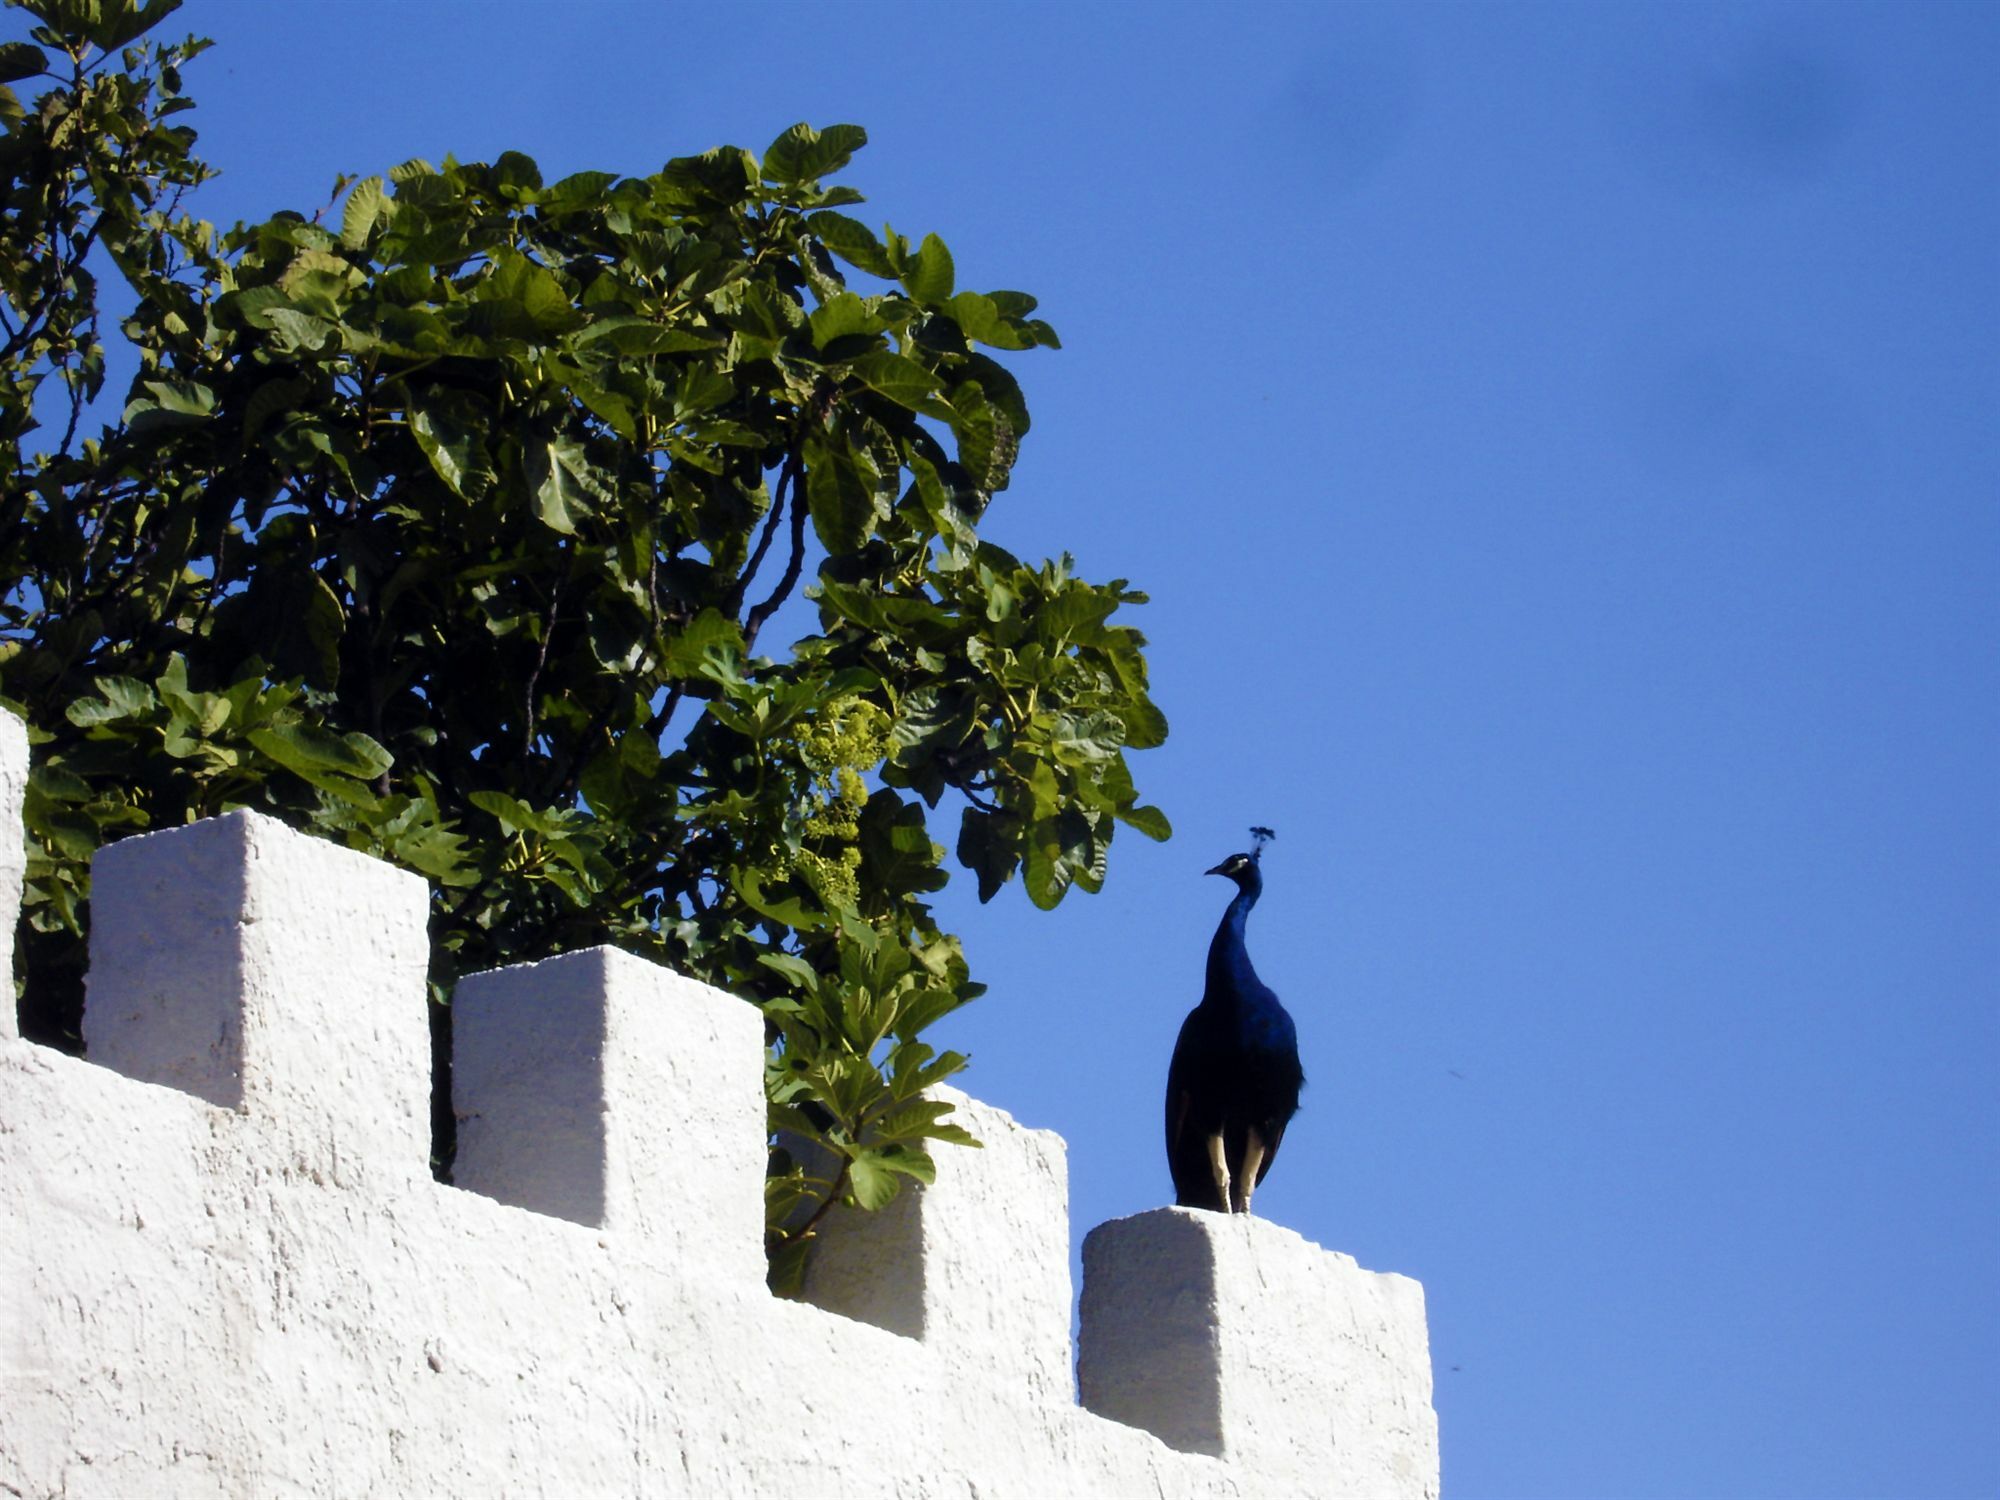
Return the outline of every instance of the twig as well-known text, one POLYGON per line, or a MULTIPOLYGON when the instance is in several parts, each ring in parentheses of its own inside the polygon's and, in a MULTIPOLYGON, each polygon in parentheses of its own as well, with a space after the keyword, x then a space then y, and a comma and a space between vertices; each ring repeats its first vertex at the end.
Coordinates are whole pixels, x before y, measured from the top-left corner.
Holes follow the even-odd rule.
MULTIPOLYGON (((87 402, 83 389, 84 375, 80 369, 73 380, 69 378, 69 370, 66 359, 62 366, 68 391, 70 414, 58 452, 60 456, 68 457, 72 446, 82 413, 87 402)), ((90 339, 95 340, 97 333, 97 316, 95 308, 85 325, 90 339)))
POLYGON ((556 626, 558 612, 568 578, 567 571, 556 580, 551 596, 546 623, 534 666, 528 678, 524 694, 526 714, 523 737, 523 760, 527 760, 533 753, 537 717, 536 706, 539 679, 544 668, 550 642, 556 626))
POLYGON ((827 1197, 803 1225, 786 1236, 787 1241, 802 1239, 810 1235, 822 1218, 839 1202, 849 1175, 850 1163, 844 1158, 841 1167, 830 1185, 827 1197))

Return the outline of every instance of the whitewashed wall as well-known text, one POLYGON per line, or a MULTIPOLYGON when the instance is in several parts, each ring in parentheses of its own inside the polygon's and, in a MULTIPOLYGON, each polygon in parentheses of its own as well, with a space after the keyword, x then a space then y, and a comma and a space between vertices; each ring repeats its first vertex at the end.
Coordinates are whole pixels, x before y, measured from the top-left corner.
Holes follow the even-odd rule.
MULTIPOLYGON (((1079 1407, 1072 1396, 1065 1143, 955 1094, 984 1152, 941 1149, 939 1181, 877 1216, 835 1214, 805 1304, 772 1299, 762 1286, 762 1023, 745 1003, 609 949, 466 980, 456 1016, 457 1188, 427 1174, 426 887, 416 878, 246 812, 113 845, 97 861, 84 1062, 18 1040, 10 1007, 0 1006, 0 1494, 32 1496, 734 1496, 1436 1496, 1438 1461, 1422 1290, 1264 1222, 1169 1208, 1100 1226, 1086 1241, 1079 1407)), ((0 713, 0 914, 18 898, 26 737, 0 713)))

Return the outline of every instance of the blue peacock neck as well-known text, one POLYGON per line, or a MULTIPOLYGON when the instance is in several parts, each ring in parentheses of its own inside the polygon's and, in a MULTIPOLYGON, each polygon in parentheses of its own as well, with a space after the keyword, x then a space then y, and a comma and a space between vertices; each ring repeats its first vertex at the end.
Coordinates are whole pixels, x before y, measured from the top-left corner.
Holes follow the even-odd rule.
POLYGON ((1208 953, 1204 1004, 1235 1005, 1261 987, 1248 953, 1245 932, 1248 914, 1261 895, 1261 876, 1253 864, 1237 877, 1238 893, 1227 908, 1214 936, 1208 953))

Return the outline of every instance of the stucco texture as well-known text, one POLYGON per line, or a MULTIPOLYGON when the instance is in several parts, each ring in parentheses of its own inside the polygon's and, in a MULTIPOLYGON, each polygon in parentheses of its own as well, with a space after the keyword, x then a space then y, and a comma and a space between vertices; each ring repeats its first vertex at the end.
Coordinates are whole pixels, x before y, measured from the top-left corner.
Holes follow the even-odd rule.
MULTIPOLYGON (((1099 1228, 1086 1257, 1082 1407, 1070 1382, 1067 1184, 1063 1142, 955 1094, 984 1151, 943 1151, 939 1179, 890 1215, 833 1215, 813 1305, 770 1297, 761 1282, 762 1025, 741 1001, 604 949, 468 983, 456 1108, 465 1122, 464 1188, 437 1184, 427 1170, 422 882, 248 813, 115 845, 101 857, 84 1062, 0 1034, 0 1495, 41 1497, 576 1496, 1378 1496, 1417 1500, 1437 1494, 1437 1451, 1421 1290, 1262 1222, 1168 1209, 1099 1228)), ((0 818, 23 770, 0 763, 0 818)), ((27 752, 0 724, 0 762, 27 752)), ((0 842, 19 849, 17 812, 0 842)))

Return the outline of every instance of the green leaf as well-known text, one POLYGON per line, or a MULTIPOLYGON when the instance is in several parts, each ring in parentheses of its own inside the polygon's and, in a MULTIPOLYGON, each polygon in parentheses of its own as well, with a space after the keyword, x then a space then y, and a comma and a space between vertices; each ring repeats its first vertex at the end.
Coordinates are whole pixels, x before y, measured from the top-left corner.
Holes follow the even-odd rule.
POLYGON ((241 440, 247 446, 274 416, 296 410, 300 402, 311 390, 311 384, 302 378, 280 378, 266 381, 255 390, 244 406, 241 418, 241 440))
POLYGON ((795 987, 809 991, 816 989, 818 976, 812 966, 795 955, 783 953, 767 953, 759 955, 758 962, 791 980, 795 987))
POLYGON ((494 479, 491 463, 468 410, 445 399, 434 402, 427 396, 423 405, 413 403, 409 419, 411 431, 436 474, 453 493, 464 499, 477 499, 485 493, 494 479))
POLYGON ((805 1268, 814 1242, 810 1236, 782 1239, 771 1252, 767 1272, 767 1285, 773 1295, 794 1299, 802 1293, 805 1268))
POLYGON ((672 678, 700 677, 726 684, 741 682, 741 669, 744 646, 742 631, 737 621, 723 615, 713 607, 708 607, 693 619, 677 629, 667 639, 661 661, 663 673, 672 678))
POLYGON ((341 256, 319 248, 306 248, 297 254, 279 279, 278 288, 302 311, 337 322, 347 304, 364 283, 362 275, 341 256))
POLYGON ((891 790, 883 787, 869 797, 857 821, 857 840, 863 855, 865 879, 870 890, 901 895, 926 893, 943 888, 948 876, 937 863, 945 851, 930 841, 921 804, 904 802, 891 790))
POLYGON ((473 806, 493 816, 507 833, 530 833, 546 837, 556 835, 562 827, 560 820, 546 811, 534 808, 525 802, 506 793, 493 789, 479 789, 468 794, 467 801, 473 806))
POLYGON ((730 206, 741 202, 751 194, 757 181, 757 162, 741 147, 724 146, 712 149, 696 157, 676 158, 666 163, 656 180, 669 200, 692 206, 704 204, 730 206))
POLYGON ((98 696, 81 698, 69 704, 65 715, 71 723, 86 727, 147 714, 157 705, 154 690, 147 684, 128 677, 104 676, 93 679, 98 696))
POLYGON ((923 1043, 905 1043, 894 1050, 890 1060, 894 1098, 909 1099, 963 1070, 969 1059, 953 1050, 933 1056, 933 1049, 923 1043))
POLYGON ((824 303, 812 313, 808 321, 815 347, 824 350, 837 339, 851 336, 880 334, 888 324, 857 295, 851 292, 842 292, 824 303))
POLYGON ((592 653, 601 664, 621 674, 637 671, 650 634, 650 624, 642 612, 622 596, 612 595, 600 599, 587 616, 586 627, 592 653))
POLYGON ((493 176, 502 196, 518 202, 533 202, 538 200, 542 179, 537 163, 525 154, 511 150, 501 153, 493 165, 493 176))
POLYGON ((903 267, 902 283, 916 301, 929 305, 946 303, 953 296, 955 273, 952 257, 943 241, 936 234, 927 234, 914 257, 903 267))
POLYGON ((148 380, 140 383, 140 388, 148 394, 133 400, 126 409, 123 418, 135 433, 192 425, 207 421, 215 411, 217 400, 214 390, 196 382, 177 380, 148 380))
POLYGON ((956 419, 953 425, 958 442, 958 459, 979 488, 995 492, 1006 487, 1019 447, 1019 433, 1004 412, 986 400, 980 387, 968 381, 953 391, 950 399, 956 419))
POLYGON ((806 488, 810 517, 821 544, 835 557, 853 552, 864 543, 877 516, 875 489, 861 474, 850 451, 810 441, 806 447, 806 488))
POLYGON ((849 368, 872 390, 909 409, 920 410, 939 384, 938 377, 915 361, 894 353, 879 351, 852 361, 849 368))
POLYGON ((636 356, 658 353, 706 352, 717 348, 719 337, 665 325, 647 317, 631 314, 611 314, 596 318, 575 334, 570 342, 572 348, 601 354, 609 352, 625 356, 636 356))
POLYGON ((801 930, 826 927, 827 919, 808 910, 795 898, 780 898, 767 894, 758 871, 745 869, 731 873, 731 886, 749 906, 761 915, 784 926, 801 930))
POLYGON ((774 344, 782 342, 796 329, 805 324, 806 314, 791 296, 755 283, 745 282, 716 295, 714 306, 717 315, 731 329, 774 344))
POLYGON ((351 188, 343 211, 341 242, 347 248, 357 250, 364 248, 377 222, 389 201, 385 193, 383 178, 376 176, 363 179, 351 188))
MULTIPOLYGON (((790 1172, 780 1175, 767 1176, 765 1183, 765 1194, 767 1219, 773 1222, 783 1222, 801 1211, 816 1206, 824 1190, 800 1172, 790 1172)), ((801 1116, 798 1123, 806 1126, 804 1133, 811 1133, 810 1121, 801 1116)), ((772 1124, 779 1124, 775 1108, 772 1113, 772 1124)), ((797 1128, 789 1123, 780 1128, 797 1128)))
POLYGON ((270 308, 264 319, 278 336, 274 343, 283 352, 316 351, 339 339, 336 324, 320 317, 292 307, 270 308))
POLYGON ((872 1134, 883 1140, 909 1139, 914 1140, 929 1137, 945 1116, 955 1111, 955 1105, 948 1101, 926 1098, 917 1098, 898 1105, 878 1116, 871 1123, 872 1134))
POLYGON ((966 338, 1007 350, 1023 350, 1033 346, 1033 340, 1006 321, 993 299, 974 292, 958 292, 949 299, 947 310, 966 338))
POLYGON ((582 326, 587 319, 553 271, 514 250, 494 250, 492 270, 479 284, 473 300, 484 311, 490 313, 496 330, 506 336, 537 340, 566 333, 582 326))
POLYGON ((312 572, 306 586, 301 621, 304 636, 317 660, 319 674, 312 680, 316 686, 331 688, 338 683, 340 674, 340 645, 345 626, 345 614, 338 597, 324 579, 312 572))
POLYGON ((849 1189, 855 1205, 864 1210, 879 1210, 896 1196, 901 1184, 898 1170, 878 1151, 865 1148, 849 1162, 849 1189))
POLYGON ((963 360, 962 367, 988 403, 1003 416, 1017 440, 1028 432, 1031 424, 1029 411, 1018 380, 1008 368, 985 354, 973 352, 963 360))
POLYGON ((1172 833, 1171 825, 1166 815, 1157 807, 1137 805, 1117 810, 1114 816, 1153 840, 1163 842, 1169 839, 1172 833))
POLYGON ((691 365, 683 374, 674 391, 674 411, 676 419, 682 421, 711 409, 733 398, 736 393, 736 384, 727 375, 700 365, 691 365))
POLYGON ((603 171, 581 171, 563 178, 539 196, 543 209, 587 209, 595 207, 603 201, 607 191, 618 179, 617 174, 603 171))
MULTIPOLYGON (((1135 750, 1154 748, 1164 743, 1168 735, 1168 724, 1165 714, 1149 699, 1139 694, 1126 699, 1121 705, 1120 712, 1126 723, 1126 748, 1135 750)), ((1139 669, 1143 676, 1143 664, 1139 669)))
POLYGON ((1016 841, 1021 821, 1012 814, 992 813, 969 806, 962 811, 960 835, 956 847, 956 855, 961 864, 974 872, 977 878, 979 899, 983 902, 991 900, 1011 877, 1020 860, 1016 841))
POLYGON ((530 449, 531 477, 539 514, 544 524, 561 533, 574 533, 578 519, 590 514, 594 504, 614 505, 616 499, 606 478, 593 466, 580 443, 561 437, 530 449))
POLYGON ((1077 863, 1067 837, 1066 819, 1046 815, 1038 819, 1029 827, 1023 853, 1023 871, 1026 890, 1032 902, 1041 909, 1053 909, 1076 881, 1077 863))
POLYGON ((24 809, 25 817, 29 831, 45 840, 62 856, 80 865, 87 865, 103 840, 97 824, 86 812, 47 806, 41 803, 31 781, 24 809))
POLYGON ((41 74, 47 70, 47 57, 37 48, 27 43, 17 41, 0 44, 0 83, 10 83, 41 74))
POLYGON ((791 127, 771 143, 764 156, 761 169, 763 180, 785 185, 814 181, 847 165, 855 151, 867 144, 867 134, 861 127, 849 124, 832 125, 821 131, 801 123, 791 127))
POLYGON ((182 0, 143 0, 135 5, 129 0, 107 6, 88 0, 78 8, 82 32, 96 47, 108 53, 123 47, 138 37, 180 6, 182 0))
POLYGON ((1067 765, 1084 765, 1104 760, 1119 753, 1124 743, 1124 726, 1116 716, 1102 710, 1083 715, 1067 714, 1058 715, 1051 737, 1051 745, 1058 760, 1067 765))
POLYGON ((358 732, 340 734, 315 724, 300 723, 253 730, 246 736, 250 743, 278 764, 303 775, 320 772, 332 772, 362 780, 371 780, 388 772, 394 758, 373 739, 358 732))
POLYGON ((87 780, 57 765, 42 761, 33 766, 30 785, 37 794, 53 803, 84 803, 94 800, 96 793, 87 780))
POLYGON ((861 270, 886 280, 894 280, 894 268, 874 232, 860 221, 830 210, 821 210, 806 215, 806 225, 827 250, 861 270))

